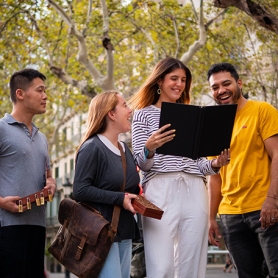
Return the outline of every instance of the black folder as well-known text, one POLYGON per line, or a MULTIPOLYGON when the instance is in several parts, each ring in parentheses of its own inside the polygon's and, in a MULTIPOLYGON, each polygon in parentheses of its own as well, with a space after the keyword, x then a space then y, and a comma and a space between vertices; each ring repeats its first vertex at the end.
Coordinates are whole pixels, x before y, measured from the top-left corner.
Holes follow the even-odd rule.
POLYGON ((232 134, 235 116, 236 114, 237 104, 233 104, 209 106, 198 106, 174 103, 162 102, 162 103, 159 127, 170 123, 171 125, 169 129, 176 129, 176 135, 172 141, 166 143, 155 151, 160 154, 181 156, 196 159, 200 157, 215 156, 220 154, 225 149, 229 148, 232 134))

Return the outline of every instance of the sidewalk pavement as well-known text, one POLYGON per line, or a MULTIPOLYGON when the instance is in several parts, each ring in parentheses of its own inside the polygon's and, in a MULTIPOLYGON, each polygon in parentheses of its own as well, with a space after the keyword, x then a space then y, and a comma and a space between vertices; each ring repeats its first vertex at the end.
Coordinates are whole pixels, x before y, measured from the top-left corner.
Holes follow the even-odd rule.
MULTIPOLYGON (((224 265, 222 264, 208 264, 207 266, 206 277, 204 278, 234 278, 238 277, 237 273, 234 268, 233 270, 232 268, 232 273, 224 273, 223 270, 224 265)), ((63 273, 50 273, 49 276, 49 278, 65 278, 65 274, 63 273)), ((76 278, 78 277, 70 273, 70 278, 76 278)), ((113 278, 117 278, 115 277, 110 277, 113 278)))
POLYGON ((227 273, 223 272, 224 264, 208 264, 207 266, 206 277, 204 278, 237 278, 238 276, 236 270, 233 268, 231 273, 227 273))

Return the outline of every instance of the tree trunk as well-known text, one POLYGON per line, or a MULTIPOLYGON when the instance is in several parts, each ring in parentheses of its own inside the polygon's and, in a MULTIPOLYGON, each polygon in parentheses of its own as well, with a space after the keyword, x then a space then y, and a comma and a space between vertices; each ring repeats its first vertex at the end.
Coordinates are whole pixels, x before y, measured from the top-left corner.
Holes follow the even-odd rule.
POLYGON ((263 27, 277 34, 278 34, 278 20, 276 16, 269 10, 265 7, 260 2, 256 3, 255 1, 247 0, 213 0, 214 6, 217 7, 222 8, 226 8, 232 6, 233 6, 243 11, 253 18, 256 21, 263 27))

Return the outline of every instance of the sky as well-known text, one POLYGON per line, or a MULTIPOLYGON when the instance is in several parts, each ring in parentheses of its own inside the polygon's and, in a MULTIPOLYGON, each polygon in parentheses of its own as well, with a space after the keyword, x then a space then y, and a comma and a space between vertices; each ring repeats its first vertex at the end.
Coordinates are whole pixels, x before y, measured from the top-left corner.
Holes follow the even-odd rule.
MULTIPOLYGON (((200 0, 193 0, 195 7, 198 7, 200 4, 200 0)), ((186 4, 188 2, 190 2, 190 0, 186 0, 186 4)))

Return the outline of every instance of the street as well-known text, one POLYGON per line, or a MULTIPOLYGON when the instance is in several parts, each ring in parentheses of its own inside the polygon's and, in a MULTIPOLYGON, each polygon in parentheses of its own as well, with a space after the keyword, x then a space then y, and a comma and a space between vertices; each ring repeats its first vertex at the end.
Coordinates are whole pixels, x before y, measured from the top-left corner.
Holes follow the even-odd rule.
POLYGON ((215 265, 211 264, 207 266, 206 278, 234 278, 238 277, 237 272, 233 268, 231 273, 224 273, 223 270, 224 264, 219 265, 215 265))

